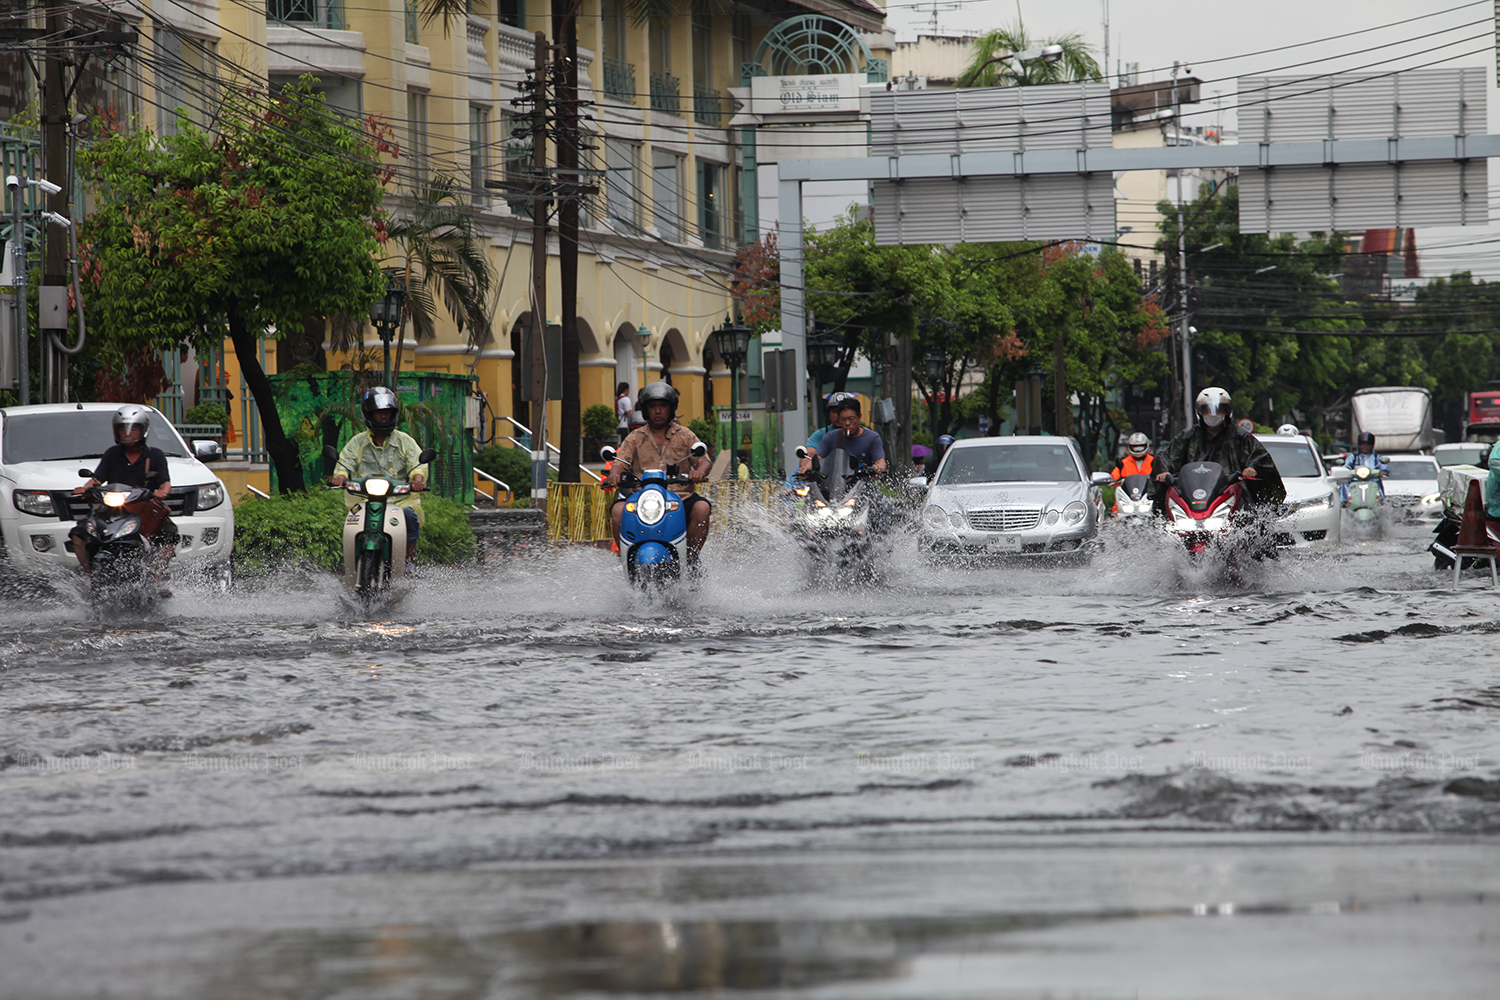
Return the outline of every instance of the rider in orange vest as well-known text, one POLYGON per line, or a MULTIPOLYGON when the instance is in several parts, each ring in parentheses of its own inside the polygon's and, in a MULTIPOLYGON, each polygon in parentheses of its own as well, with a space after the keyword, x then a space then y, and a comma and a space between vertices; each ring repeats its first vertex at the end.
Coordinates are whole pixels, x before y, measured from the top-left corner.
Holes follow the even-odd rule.
POLYGON ((1149 452, 1149 439, 1144 433, 1135 432, 1127 440, 1127 453, 1121 460, 1118 466, 1112 470, 1111 476, 1117 483, 1127 476, 1138 474, 1152 475, 1155 470, 1154 456, 1149 452))

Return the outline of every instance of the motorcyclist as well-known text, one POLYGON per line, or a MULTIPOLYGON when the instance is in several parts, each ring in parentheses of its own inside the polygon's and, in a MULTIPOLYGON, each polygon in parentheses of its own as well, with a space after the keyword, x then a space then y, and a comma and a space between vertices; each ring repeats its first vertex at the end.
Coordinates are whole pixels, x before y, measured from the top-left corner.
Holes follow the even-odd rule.
MULTIPOLYGON (((1385 458, 1375 453, 1375 435, 1369 431, 1363 431, 1358 436, 1356 450, 1345 457, 1344 467, 1352 471, 1360 467, 1369 468, 1380 477, 1378 484, 1380 497, 1385 497, 1383 478, 1389 474, 1389 464, 1385 458)), ((1340 489, 1343 501, 1347 503, 1348 495, 1347 485, 1341 485, 1340 489)))
MULTIPOLYGON (((1150 451, 1150 439, 1145 433, 1137 431, 1131 434, 1127 440, 1127 452, 1110 474, 1116 485, 1129 475, 1152 475, 1156 465, 1155 457, 1150 451)), ((1118 510, 1117 502, 1111 510, 1117 514, 1118 510)))
MULTIPOLYGON (((419 493, 427 488, 428 467, 420 462, 421 448, 413 437, 397 428, 400 406, 396 393, 386 386, 374 386, 364 393, 361 404, 367 430, 356 435, 345 445, 338 458, 330 485, 341 488, 350 478, 362 479, 374 476, 386 476, 411 483, 411 493, 390 498, 388 502, 403 510, 407 528, 406 558, 408 565, 413 563, 424 520, 419 493)), ((346 503, 360 502, 346 494, 346 503)))
POLYGON ((1156 474, 1156 501, 1159 512, 1165 511, 1165 483, 1168 476, 1195 462, 1213 462, 1222 465, 1226 471, 1238 471, 1245 481, 1247 497, 1251 503, 1272 505, 1281 503, 1286 496, 1281 476, 1270 454, 1254 435, 1238 428, 1232 422, 1233 400, 1226 389, 1210 386, 1199 393, 1195 402, 1196 419, 1194 425, 1180 432, 1170 443, 1156 474))
POLYGON ((1301 432, 1294 424, 1286 423, 1277 428, 1276 434, 1279 436, 1300 436, 1301 432))
POLYGON ((936 440, 936 447, 931 455, 926 459, 923 469, 923 473, 928 482, 931 482, 942 459, 955 440, 954 436, 949 434, 942 434, 936 440))
MULTIPOLYGON (((152 487, 153 497, 164 502, 171 492, 170 473, 164 451, 147 445, 151 409, 143 405, 127 404, 119 408, 111 419, 115 444, 106 450, 89 481, 73 490, 74 495, 81 495, 89 488, 103 484, 116 483, 143 488, 152 487)), ((150 539, 156 549, 154 583, 159 588, 167 567, 173 558, 180 533, 169 517, 164 517, 150 539)), ((83 520, 69 532, 76 558, 85 572, 92 574, 91 560, 98 548, 98 542, 90 538, 83 520)), ((171 597, 170 590, 160 589, 161 597, 171 597)))
MULTIPOLYGON (((637 408, 645 417, 647 424, 630 432, 617 451, 614 464, 605 482, 607 487, 616 489, 626 472, 638 477, 642 471, 678 466, 694 484, 704 481, 711 467, 709 458, 692 459, 691 448, 700 441, 693 432, 676 421, 679 392, 666 381, 656 381, 645 386, 638 395, 637 408)), ((707 537, 712 505, 707 499, 695 493, 690 486, 674 484, 668 487, 682 499, 688 518, 687 537, 690 562, 696 563, 707 537)), ((614 540, 618 543, 626 496, 618 493, 610 509, 614 540)))
POLYGON ((826 394, 824 400, 828 421, 827 425, 816 429, 808 438, 806 445, 810 450, 816 449, 826 434, 837 431, 839 405, 852 394, 840 391, 826 394))
MULTIPOLYGON (((840 401, 837 422, 837 432, 825 435, 815 450, 818 458, 827 458, 836 447, 844 450, 849 457, 851 467, 869 464, 876 473, 885 473, 887 466, 883 444, 878 433, 861 425, 862 407, 857 395, 845 393, 845 398, 840 401)), ((807 473, 811 468, 811 456, 799 460, 799 473, 807 473)))

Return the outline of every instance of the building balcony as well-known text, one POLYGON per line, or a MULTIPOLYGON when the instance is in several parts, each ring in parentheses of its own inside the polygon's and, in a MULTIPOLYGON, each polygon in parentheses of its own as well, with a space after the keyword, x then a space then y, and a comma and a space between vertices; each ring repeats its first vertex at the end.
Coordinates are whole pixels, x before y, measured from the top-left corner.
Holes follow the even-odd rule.
POLYGON ((673 114, 680 114, 680 79, 669 74, 652 72, 650 78, 650 105, 652 109, 673 114))
MULTIPOLYGON (((604 56, 603 61, 604 95, 606 99, 625 104, 634 105, 636 101, 635 68, 633 64, 604 56)), ((653 78, 653 107, 655 91, 653 78)))
POLYGON ((720 127, 722 119, 722 100, 719 90, 695 84, 693 90, 694 116, 696 122, 716 128, 720 127))
POLYGON ((347 27, 340 0, 267 0, 267 18, 271 21, 293 24, 301 24, 334 30, 343 30, 347 27))

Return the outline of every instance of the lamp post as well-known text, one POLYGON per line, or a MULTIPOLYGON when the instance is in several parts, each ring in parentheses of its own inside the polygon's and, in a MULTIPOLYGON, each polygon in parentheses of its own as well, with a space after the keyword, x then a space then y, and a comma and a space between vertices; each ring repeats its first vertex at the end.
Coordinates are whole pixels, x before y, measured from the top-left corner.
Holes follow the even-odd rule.
POLYGON ((1038 366, 1034 366, 1028 373, 1026 377, 1027 389, 1027 429, 1028 433, 1040 434, 1042 429, 1041 412, 1042 389, 1046 378, 1046 373, 1038 366))
POLYGON ((746 326, 734 323, 727 314, 724 324, 713 333, 716 351, 731 372, 731 430, 730 445, 732 473, 737 473, 738 461, 737 409, 738 401, 738 369, 746 361, 752 330, 746 326))
POLYGON ((649 351, 653 336, 651 329, 643 326, 637 328, 636 337, 642 356, 642 376, 641 389, 649 382, 649 351))
POLYGON ((836 335, 816 331, 808 340, 806 347, 807 355, 807 366, 817 384, 815 394, 821 391, 822 384, 832 380, 832 375, 838 364, 838 357, 841 346, 839 339, 836 335))
POLYGON ((924 368, 929 388, 930 427, 935 439, 937 435, 938 387, 939 383, 948 369, 949 360, 946 355, 933 349, 924 357, 924 368))
POLYGON ((375 327, 383 345, 384 353, 384 385, 391 387, 390 345, 394 334, 401 324, 405 293, 394 274, 387 272, 387 288, 385 294, 370 306, 370 321, 375 327))

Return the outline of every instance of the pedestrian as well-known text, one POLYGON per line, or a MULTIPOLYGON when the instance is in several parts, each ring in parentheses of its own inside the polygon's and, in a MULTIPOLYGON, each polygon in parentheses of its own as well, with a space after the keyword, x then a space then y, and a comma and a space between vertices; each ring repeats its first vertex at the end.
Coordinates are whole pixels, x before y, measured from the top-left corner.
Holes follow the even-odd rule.
POLYGON ((615 402, 615 409, 617 416, 617 431, 619 442, 623 443, 631 428, 630 419, 634 406, 629 390, 629 383, 621 381, 617 387, 617 396, 615 402))

